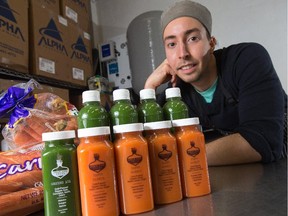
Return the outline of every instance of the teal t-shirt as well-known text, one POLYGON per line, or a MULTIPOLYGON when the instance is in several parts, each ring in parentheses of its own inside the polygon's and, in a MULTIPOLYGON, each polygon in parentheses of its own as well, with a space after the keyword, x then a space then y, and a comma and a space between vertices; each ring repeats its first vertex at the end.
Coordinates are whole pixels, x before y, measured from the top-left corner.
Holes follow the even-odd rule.
POLYGON ((218 80, 218 76, 212 86, 208 89, 204 91, 198 91, 196 88, 195 90, 205 99, 206 103, 211 103, 213 99, 213 96, 215 92, 217 86, 218 80))

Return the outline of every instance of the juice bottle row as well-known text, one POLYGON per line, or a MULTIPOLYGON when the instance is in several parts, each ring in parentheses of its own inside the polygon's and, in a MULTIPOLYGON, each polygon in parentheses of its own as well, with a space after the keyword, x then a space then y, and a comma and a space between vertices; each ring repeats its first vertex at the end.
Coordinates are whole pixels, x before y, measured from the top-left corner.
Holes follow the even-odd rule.
MULTIPOLYGON (((198 118, 187 118, 188 112, 183 111, 178 112, 183 105, 187 109, 181 99, 173 100, 167 99, 167 103, 171 102, 167 109, 167 120, 162 120, 166 112, 156 103, 154 90, 144 90, 140 91, 141 103, 137 111, 131 103, 128 90, 120 89, 113 92, 114 105, 108 114, 100 105, 98 97, 99 93, 92 91, 83 92, 83 102, 85 106, 78 114, 78 132, 70 131, 43 133, 42 138, 45 143, 45 147, 42 153, 42 167, 43 174, 45 215, 81 215, 110 216, 122 214, 135 214, 153 210, 155 204, 166 204, 180 201, 184 197, 193 197, 207 194, 211 191, 206 157, 204 136, 201 130, 198 118), (77 135, 81 143, 77 146, 73 143, 77 135), (141 118, 144 123, 138 121, 138 113, 141 118)), ((171 94, 179 96, 180 90, 176 88, 176 94, 171 94)))
POLYGON ((155 89, 144 89, 140 91, 140 103, 136 108, 131 102, 129 89, 118 89, 113 91, 113 105, 111 108, 109 114, 100 103, 100 93, 96 90, 91 90, 83 92, 82 99, 84 107, 78 112, 78 127, 83 128, 125 124, 143 122, 141 123, 186 118, 188 118, 188 109, 185 103, 181 99, 180 88, 169 88, 165 91, 166 101, 163 108, 156 102, 155 89))

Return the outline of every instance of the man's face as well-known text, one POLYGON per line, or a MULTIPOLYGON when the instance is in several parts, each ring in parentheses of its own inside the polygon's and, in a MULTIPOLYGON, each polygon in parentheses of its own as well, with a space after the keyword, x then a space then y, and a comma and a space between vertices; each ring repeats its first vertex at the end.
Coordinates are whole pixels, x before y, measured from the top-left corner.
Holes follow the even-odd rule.
POLYGON ((179 78, 188 83, 196 84, 202 81, 208 76, 211 58, 214 45, 214 40, 208 39, 206 30, 204 26, 197 20, 190 17, 180 17, 170 22, 166 27, 163 33, 164 44, 166 55, 168 62, 179 78))

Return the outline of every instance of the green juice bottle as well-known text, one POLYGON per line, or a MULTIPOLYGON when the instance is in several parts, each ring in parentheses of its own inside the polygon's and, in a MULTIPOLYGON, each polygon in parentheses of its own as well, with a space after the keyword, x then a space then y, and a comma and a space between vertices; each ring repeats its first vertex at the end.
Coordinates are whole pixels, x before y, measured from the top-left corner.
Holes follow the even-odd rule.
POLYGON ((138 123, 138 114, 136 109, 131 102, 129 90, 125 89, 117 89, 113 91, 113 102, 115 104, 111 107, 110 112, 110 117, 112 125, 112 126, 117 125, 127 124, 134 123, 138 123))
POLYGON ((80 216, 81 214, 80 194, 79 189, 78 175, 77 156, 76 147, 74 144, 75 133, 74 129, 69 131, 65 131, 42 133, 42 139, 45 144, 41 157, 42 161, 42 167, 44 190, 44 204, 45 216, 56 216, 60 215, 71 216, 80 216))
POLYGON ((142 89, 140 92, 140 103, 138 106, 138 112, 139 122, 145 123, 150 122, 162 121, 164 119, 163 117, 163 113, 162 108, 156 101, 155 90, 153 89, 142 89))
POLYGON ((106 110, 100 103, 100 92, 97 90, 87 90, 89 91, 84 91, 82 94, 82 100, 84 107, 79 111, 77 119, 78 121, 78 127, 79 129, 103 126, 109 126, 110 122, 109 118, 109 114, 106 110))
POLYGON ((166 102, 163 107, 163 111, 165 120, 172 120, 188 118, 189 116, 188 112, 188 108, 186 104, 182 101, 181 97, 181 93, 179 88, 177 87, 173 87, 175 88, 169 88, 165 90, 166 102))

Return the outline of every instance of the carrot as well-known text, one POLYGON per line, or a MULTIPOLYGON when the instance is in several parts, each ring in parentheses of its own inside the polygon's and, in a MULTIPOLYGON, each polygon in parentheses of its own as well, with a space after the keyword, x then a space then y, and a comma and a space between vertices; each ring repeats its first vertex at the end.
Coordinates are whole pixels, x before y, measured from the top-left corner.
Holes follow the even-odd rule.
POLYGON ((31 188, 19 191, 4 195, 0 196, 0 216, 11 215, 15 216, 16 215, 26 215, 34 212, 44 208, 43 199, 44 201, 43 192, 43 187, 41 186, 39 187, 31 188))
POLYGON ((0 180, 0 196, 4 194, 6 194, 20 190, 23 186, 23 183, 21 182, 12 182, 14 181, 6 182, 1 182, 0 180))
POLYGON ((36 143, 38 141, 35 139, 24 130, 19 130, 14 134, 13 141, 14 141, 13 144, 17 145, 14 147, 18 147, 28 144, 36 143))

